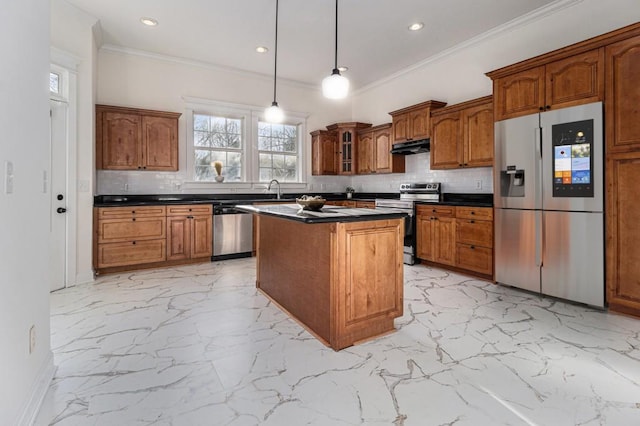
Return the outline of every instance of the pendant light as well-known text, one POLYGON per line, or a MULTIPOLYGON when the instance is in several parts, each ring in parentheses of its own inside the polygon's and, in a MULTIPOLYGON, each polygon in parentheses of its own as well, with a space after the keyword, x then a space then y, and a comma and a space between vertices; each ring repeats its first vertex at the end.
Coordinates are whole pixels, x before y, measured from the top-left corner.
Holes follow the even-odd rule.
POLYGON ((335 39, 335 57, 334 68, 331 75, 328 76, 323 79, 322 86, 323 95, 327 98, 334 99, 342 99, 346 97, 349 89, 349 80, 345 77, 341 75, 337 65, 338 39, 338 0, 336 0, 335 39))
POLYGON ((277 57, 278 35, 278 0, 276 0, 276 17, 275 34, 274 67, 274 92, 273 101, 270 107, 266 108, 264 114, 266 121, 270 123, 281 123, 284 119, 284 113, 282 109, 278 106, 276 99, 276 90, 277 68, 277 57))

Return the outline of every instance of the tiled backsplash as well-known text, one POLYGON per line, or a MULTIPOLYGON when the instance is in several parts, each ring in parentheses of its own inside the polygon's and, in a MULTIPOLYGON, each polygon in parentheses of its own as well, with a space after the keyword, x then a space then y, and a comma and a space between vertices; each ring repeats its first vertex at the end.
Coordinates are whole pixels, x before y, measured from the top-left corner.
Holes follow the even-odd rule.
MULTIPOLYGON (((303 191, 316 192, 343 192, 347 186, 353 186, 357 192, 397 192, 401 183, 410 182, 442 182, 442 192, 493 193, 492 168, 488 167, 453 170, 429 170, 430 152, 405 156, 406 174, 397 174, 346 176, 309 176, 306 187, 297 184, 295 189, 283 187, 283 192, 299 192, 303 191), (481 188, 477 188, 479 181, 481 188)), ((121 194, 125 193, 138 194, 203 193, 231 193, 235 192, 252 193, 265 192, 265 184, 248 184, 232 187, 227 184, 201 184, 189 182, 183 172, 113 171, 97 170, 97 195, 121 194)))
POLYGON ((450 170, 430 170, 430 152, 421 154, 407 155, 405 158, 407 171, 403 174, 394 174, 354 176, 351 184, 357 191, 366 192, 386 192, 398 190, 401 183, 424 182, 442 182, 442 192, 473 193, 493 193, 492 167, 473 168, 450 170), (477 188, 479 181, 481 188, 477 188))

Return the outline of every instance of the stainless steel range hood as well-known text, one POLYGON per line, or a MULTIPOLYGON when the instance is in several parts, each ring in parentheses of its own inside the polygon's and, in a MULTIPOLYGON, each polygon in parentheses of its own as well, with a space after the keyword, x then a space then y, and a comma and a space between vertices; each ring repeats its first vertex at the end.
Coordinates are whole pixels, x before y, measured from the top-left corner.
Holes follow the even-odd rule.
POLYGON ((426 152, 430 152, 430 139, 421 139, 423 140, 411 141, 392 144, 391 154, 408 155, 426 152))

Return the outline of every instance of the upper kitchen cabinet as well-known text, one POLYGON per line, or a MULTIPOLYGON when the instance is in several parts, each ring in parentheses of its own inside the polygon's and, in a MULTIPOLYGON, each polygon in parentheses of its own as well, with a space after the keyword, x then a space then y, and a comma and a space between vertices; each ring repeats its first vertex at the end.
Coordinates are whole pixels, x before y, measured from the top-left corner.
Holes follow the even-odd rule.
POLYGON ((431 153, 430 157, 431 169, 452 169, 456 168, 492 166, 493 162, 494 141, 493 134, 494 125, 492 96, 488 96, 439 109, 432 113, 431 153))
POLYGON ((337 163, 338 159, 337 136, 337 131, 319 130, 311 132, 312 140, 312 175, 336 175, 338 170, 337 163))
POLYGON ((618 42, 606 47, 606 89, 605 128, 608 153, 636 151, 640 150, 640 39, 640 35, 618 42))
POLYGON ((393 138, 392 143, 406 142, 406 141, 426 139, 430 137, 431 127, 431 112, 435 109, 444 107, 447 103, 438 101, 431 100, 422 103, 388 113, 392 116, 392 130, 393 138))
POLYGON ((405 169, 405 157, 401 155, 394 155, 390 153, 392 143, 391 138, 392 124, 389 123, 361 130, 358 133, 357 162, 357 174, 390 173, 404 173, 405 169))
MULTIPOLYGON (((493 79, 494 88, 495 116, 496 121, 530 114, 545 110, 579 105, 604 100, 604 48, 599 48, 551 61, 552 57, 544 55, 486 74, 493 79)), ((560 57, 561 53, 555 56, 560 57)))
POLYGON ((358 130, 371 127, 370 123, 350 122, 346 123, 338 123, 327 126, 327 130, 337 133, 337 143, 338 151, 337 155, 338 175, 352 175, 356 173, 357 169, 356 159, 357 155, 358 134, 358 130))
POLYGON ((178 171, 178 119, 181 114, 176 113, 100 105, 96 105, 96 169, 127 170, 178 171))

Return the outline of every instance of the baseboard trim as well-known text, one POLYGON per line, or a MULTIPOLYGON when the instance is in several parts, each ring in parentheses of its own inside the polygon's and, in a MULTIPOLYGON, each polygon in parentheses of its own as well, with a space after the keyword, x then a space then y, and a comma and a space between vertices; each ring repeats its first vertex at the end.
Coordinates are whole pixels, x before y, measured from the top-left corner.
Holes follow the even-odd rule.
POLYGON ((25 404, 23 409, 20 414, 16 425, 21 426, 30 426, 34 424, 37 416, 56 371, 56 368, 53 362, 53 353, 49 351, 48 356, 35 379, 32 386, 29 397, 25 404))

